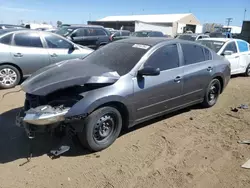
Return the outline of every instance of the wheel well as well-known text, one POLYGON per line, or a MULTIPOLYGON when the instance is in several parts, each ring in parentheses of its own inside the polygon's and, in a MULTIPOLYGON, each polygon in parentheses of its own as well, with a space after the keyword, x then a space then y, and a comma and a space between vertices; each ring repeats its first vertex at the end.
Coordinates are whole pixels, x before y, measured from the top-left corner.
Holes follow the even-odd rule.
POLYGON ((111 106, 117 109, 120 113, 122 117, 123 125, 124 128, 128 127, 129 123, 129 113, 127 108, 123 103, 119 102, 110 102, 106 103, 96 108, 94 111, 99 108, 106 106, 111 106))
POLYGON ((218 79, 220 81, 221 87, 221 93, 222 93, 224 86, 224 82, 222 77, 218 76, 213 79, 218 79))
POLYGON ((18 66, 12 63, 1 63, 0 66, 5 65, 9 65, 14 67, 17 68, 20 74, 20 78, 22 79, 23 78, 23 74, 21 68, 18 66))

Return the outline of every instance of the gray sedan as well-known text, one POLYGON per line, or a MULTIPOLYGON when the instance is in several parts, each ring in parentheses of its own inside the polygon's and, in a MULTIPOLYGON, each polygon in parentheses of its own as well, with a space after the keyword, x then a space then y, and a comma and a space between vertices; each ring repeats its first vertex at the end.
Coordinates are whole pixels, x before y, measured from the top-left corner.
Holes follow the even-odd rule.
POLYGON ((17 119, 18 125, 24 127, 28 133, 29 137, 37 131, 45 131, 52 130, 57 126, 58 130, 63 130, 65 125, 77 135, 83 146, 93 151, 99 151, 106 148, 112 144, 120 133, 121 129, 131 127, 137 124, 164 114, 184 108, 192 105, 201 103, 206 107, 211 107, 216 104, 219 96, 227 85, 230 79, 230 63, 225 59, 206 47, 196 43, 183 40, 160 38, 147 38, 134 37, 117 41, 109 44, 97 50, 83 59, 71 60, 46 67, 34 74, 22 84, 22 88, 26 95, 24 111, 21 112, 17 119))
POLYGON ((48 32, 37 31, 27 30, 12 30, 10 29, 0 33, 0 88, 11 88, 17 85, 22 79, 27 77, 36 71, 41 68, 64 60, 77 58, 86 56, 94 50, 81 46, 77 45, 66 39, 58 35, 48 32))

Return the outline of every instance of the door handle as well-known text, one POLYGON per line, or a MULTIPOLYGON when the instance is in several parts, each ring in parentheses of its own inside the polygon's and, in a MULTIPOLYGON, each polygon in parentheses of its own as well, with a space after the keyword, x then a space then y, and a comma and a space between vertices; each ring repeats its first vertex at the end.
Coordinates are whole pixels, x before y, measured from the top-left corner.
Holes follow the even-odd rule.
POLYGON ((20 53, 16 53, 15 55, 14 53, 14 57, 22 57, 24 56, 20 53))
POLYGON ((53 53, 52 55, 51 53, 51 57, 57 57, 57 54, 53 53))
POLYGON ((180 83, 181 79, 180 75, 179 77, 178 75, 174 80, 174 82, 179 83, 180 83))
POLYGON ((214 69, 212 67, 208 67, 207 70, 208 71, 210 72, 214 69))
POLYGON ((235 56, 235 58, 239 58, 239 56, 235 56))

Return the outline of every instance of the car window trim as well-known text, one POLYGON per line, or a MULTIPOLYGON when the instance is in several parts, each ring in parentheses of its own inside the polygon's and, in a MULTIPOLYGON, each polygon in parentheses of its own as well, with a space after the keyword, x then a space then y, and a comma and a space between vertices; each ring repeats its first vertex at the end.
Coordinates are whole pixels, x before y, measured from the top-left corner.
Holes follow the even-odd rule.
POLYGON ((145 60, 137 71, 138 71, 142 68, 143 68, 146 63, 147 63, 149 59, 152 55, 154 53, 161 48, 168 45, 176 45, 178 54, 179 62, 179 63, 178 67, 173 68, 165 70, 159 71, 162 72, 163 72, 176 69, 181 67, 181 63, 182 57, 181 59, 179 48, 179 43, 177 42, 173 42, 175 43, 170 43, 168 44, 164 43, 159 46, 155 49, 149 54, 148 55, 147 59, 145 60))
POLYGON ((40 38, 42 45, 42 47, 38 47, 26 46, 19 46, 15 44, 15 42, 14 38, 16 34, 28 33, 30 32, 18 32, 13 34, 12 39, 11 45, 15 47, 28 48, 44 49, 45 49, 45 46, 42 40, 41 36, 39 32, 35 32, 33 33, 37 33, 40 38))
MULTIPOLYGON (((49 48, 49 47, 45 38, 44 34, 40 34, 42 35, 40 37, 42 38, 44 45, 44 47, 45 49, 64 50, 68 48, 49 48)), ((62 39, 63 40, 64 40, 72 45, 73 45, 75 44, 69 41, 63 37, 53 34, 47 34, 49 35, 57 37, 62 39)), ((79 49, 78 45, 76 45, 78 49, 79 49)))

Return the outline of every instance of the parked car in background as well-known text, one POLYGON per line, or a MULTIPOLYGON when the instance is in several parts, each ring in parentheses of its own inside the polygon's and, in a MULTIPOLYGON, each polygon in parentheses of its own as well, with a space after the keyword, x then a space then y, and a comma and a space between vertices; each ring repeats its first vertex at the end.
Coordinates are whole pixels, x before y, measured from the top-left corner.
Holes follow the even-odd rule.
POLYGON ((223 56, 230 61, 231 67, 231 75, 244 73, 246 76, 250 76, 250 48, 249 43, 243 40, 239 39, 219 38, 208 38, 206 39, 199 40, 199 44, 200 43, 208 47, 213 50, 219 55, 223 56))
POLYGON ((113 30, 115 31, 110 31, 111 34, 110 39, 112 41, 114 41, 124 39, 129 37, 130 35, 130 31, 126 30, 113 30))
POLYGON ((144 30, 140 31, 137 31, 132 33, 131 36, 134 37, 164 37, 164 34, 162 32, 158 31, 144 30))
POLYGON ((92 52, 93 50, 86 47, 85 48, 81 47, 62 37, 58 35, 47 32, 38 31, 32 30, 15 30, 11 29, 0 35, 0 88, 11 88, 15 86, 19 83, 22 78, 26 78, 39 69, 45 66, 65 60, 74 58, 83 57, 92 52))
POLYGON ((62 130, 65 125, 71 130, 75 132, 83 146, 92 151, 99 151, 106 148, 112 144, 119 135, 122 128, 132 127, 137 124, 164 114, 184 108, 192 105, 201 103, 206 107, 211 107, 216 104, 219 96, 227 85, 230 79, 230 63, 205 46, 192 42, 181 40, 161 38, 143 38, 131 37, 131 38, 113 42, 100 49, 95 51, 83 59, 71 60, 67 63, 61 62, 59 66, 54 65, 46 67, 35 74, 23 83, 21 87, 26 94, 25 106, 23 111, 17 117, 18 126, 24 127, 29 135, 33 136, 35 131, 44 131, 48 130, 52 131, 55 127, 62 130), (67 124, 63 124, 66 120, 67 124))
POLYGON ((181 34, 179 35, 175 38, 179 39, 191 41, 194 41, 199 40, 203 38, 209 38, 209 35, 205 34, 181 34))
POLYGON ((93 49, 98 49, 98 48, 103 46, 110 42, 110 35, 108 31, 103 27, 101 26, 87 25, 83 25, 79 26, 77 25, 75 26, 63 27, 59 29, 56 33, 63 36, 77 44, 83 45, 93 49))
POLYGON ((5 24, 0 24, 0 30, 3 29, 18 28, 16 29, 23 28, 21 25, 17 25, 5 24))

